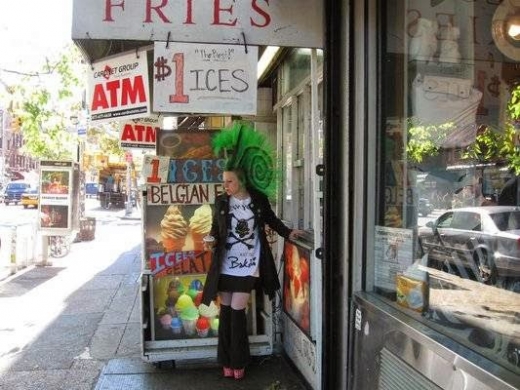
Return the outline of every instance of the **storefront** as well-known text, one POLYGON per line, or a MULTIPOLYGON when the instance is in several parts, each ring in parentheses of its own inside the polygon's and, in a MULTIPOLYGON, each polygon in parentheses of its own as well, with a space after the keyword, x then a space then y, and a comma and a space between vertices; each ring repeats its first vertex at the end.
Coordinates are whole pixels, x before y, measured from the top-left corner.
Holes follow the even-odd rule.
POLYGON ((518 39, 518 4, 514 1, 370 1, 345 7, 340 22, 332 18, 349 49, 329 52, 340 65, 326 64, 325 83, 333 91, 326 95, 327 128, 325 157, 327 170, 325 214, 325 254, 331 265, 325 269, 326 308, 331 315, 326 322, 326 343, 331 344, 335 334, 342 343, 341 353, 326 347, 325 387, 361 389, 404 388, 405 384, 415 389, 512 389, 520 387, 519 349, 520 345, 520 266, 517 183, 520 171, 518 142, 520 47, 518 39), (333 79, 349 79, 349 88, 334 90, 333 79), (349 331, 335 330, 336 323, 348 323, 349 331), (352 298, 335 304, 334 293, 352 298), (339 196, 332 197, 332 188, 341 188, 339 196), (333 233, 347 238, 338 242, 333 233), (339 219, 335 210, 343 210, 339 219))
POLYGON ((143 266, 141 289, 143 359, 161 366, 176 360, 215 359, 220 308, 218 301, 207 307, 200 304, 201 292, 212 257, 203 248, 196 220, 203 220, 209 229, 215 195, 222 192, 222 158, 211 153, 211 139, 234 119, 240 119, 268 137, 277 150, 279 181, 277 198, 271 202, 287 226, 304 230, 306 235, 293 242, 284 241, 275 234, 268 234, 283 288, 273 301, 254 293, 247 311, 249 339, 252 355, 287 353, 312 388, 320 388, 322 347, 321 256, 323 123, 322 94, 323 38, 321 18, 308 22, 307 11, 318 17, 322 12, 321 5, 310 0, 273 4, 239 2, 229 8, 217 2, 209 8, 189 3, 172 10, 165 2, 160 6, 135 0, 124 3, 107 2, 103 8, 89 1, 75 1, 73 37, 90 59, 88 102, 92 121, 142 120, 151 114, 195 119, 187 127, 181 118, 175 128, 159 128, 155 133, 155 148, 144 160, 142 173, 146 192, 143 197, 143 266), (268 69, 261 70, 262 54, 275 50, 275 59, 267 62, 268 69), (281 48, 267 48, 266 44, 275 44, 281 48), (181 226, 184 234, 175 236, 181 226))
MULTIPOLYGON (((277 145, 282 177, 276 212, 290 224, 308 232, 296 243, 276 242, 283 288, 274 305, 264 312, 256 338, 258 355, 280 350, 289 357, 313 389, 356 389, 399 388, 411 383, 412 389, 512 389, 520 387, 519 350, 520 261, 517 213, 518 197, 515 185, 520 169, 517 129, 520 109, 520 50, 516 1, 473 0, 403 1, 323 2, 324 24, 321 39, 308 15, 320 14, 308 1, 303 23, 283 38, 299 36, 301 42, 292 46, 280 41, 275 57, 258 78, 258 113, 242 115, 268 134, 277 145)), ((149 28, 157 21, 154 40, 173 46, 176 38, 165 26, 170 13, 156 6, 147 11, 145 24, 126 18, 120 5, 112 4, 109 8, 86 11, 101 28, 100 32, 87 25, 75 26, 76 42, 97 61, 103 53, 113 55, 113 39, 129 50, 151 47, 149 28), (129 25, 142 26, 134 29, 120 28, 129 25)), ((216 342, 215 338, 163 336, 161 319, 152 317, 148 336, 150 360, 175 359, 188 350, 192 357, 208 357, 216 342)), ((247 53, 248 45, 261 45, 260 58, 273 39, 270 35, 236 33, 212 36, 218 43, 238 42, 247 53)), ((208 21, 208 14, 200 9, 185 15, 186 41, 208 40, 190 21, 208 21)), ((170 280, 155 283, 151 266, 144 287, 158 288, 147 312, 164 314, 153 302, 165 301, 170 280)), ((180 280, 186 290, 199 279, 180 280)), ((229 16, 223 9, 211 15, 229 16)))

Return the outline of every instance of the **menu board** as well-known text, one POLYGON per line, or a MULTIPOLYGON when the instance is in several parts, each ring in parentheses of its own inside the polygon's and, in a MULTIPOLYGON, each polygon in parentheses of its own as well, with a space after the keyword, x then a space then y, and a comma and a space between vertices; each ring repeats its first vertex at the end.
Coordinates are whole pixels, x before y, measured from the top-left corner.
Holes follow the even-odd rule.
POLYGON ((70 161, 40 161, 40 183, 39 190, 40 194, 39 207, 39 218, 40 228, 43 234, 54 235, 67 234, 72 229, 71 224, 72 191, 73 183, 73 163, 70 161))

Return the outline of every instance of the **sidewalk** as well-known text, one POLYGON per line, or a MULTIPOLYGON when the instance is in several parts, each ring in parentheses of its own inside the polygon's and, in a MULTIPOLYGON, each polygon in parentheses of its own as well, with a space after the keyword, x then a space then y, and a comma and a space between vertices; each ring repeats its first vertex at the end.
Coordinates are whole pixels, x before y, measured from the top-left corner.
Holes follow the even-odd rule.
POLYGON ((140 305, 138 291, 141 266, 140 251, 142 235, 140 219, 136 218, 124 218, 120 215, 118 219, 97 220, 96 237, 93 241, 74 243, 69 255, 61 259, 52 259, 52 265, 44 267, 31 267, 0 283, 0 390, 36 389, 51 390, 180 389, 184 390, 209 389, 289 389, 305 389, 303 382, 288 363, 281 356, 255 357, 243 381, 236 381, 222 378, 220 370, 214 362, 196 363, 176 362, 176 368, 157 367, 142 360, 140 305))

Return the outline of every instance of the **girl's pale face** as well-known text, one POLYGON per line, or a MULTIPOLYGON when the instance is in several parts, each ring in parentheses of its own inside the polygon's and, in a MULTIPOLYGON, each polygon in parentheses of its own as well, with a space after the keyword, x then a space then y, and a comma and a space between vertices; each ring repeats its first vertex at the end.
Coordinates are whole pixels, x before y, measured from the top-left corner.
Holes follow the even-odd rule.
POLYGON ((240 183, 237 176, 235 172, 229 171, 224 171, 223 174, 223 185, 226 192, 229 196, 235 195, 240 192, 241 188, 240 183))

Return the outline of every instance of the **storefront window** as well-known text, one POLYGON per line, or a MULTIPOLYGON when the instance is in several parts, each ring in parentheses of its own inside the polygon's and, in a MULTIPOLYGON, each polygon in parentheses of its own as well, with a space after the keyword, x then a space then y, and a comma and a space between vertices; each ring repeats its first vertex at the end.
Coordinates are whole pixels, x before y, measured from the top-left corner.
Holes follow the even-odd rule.
POLYGON ((281 90, 282 94, 286 93, 297 87, 297 86, 309 76, 310 72, 311 49, 296 49, 291 52, 288 58, 284 63, 283 68, 283 74, 281 90))
MULTIPOLYGON (((297 178, 297 187, 295 188, 297 196, 298 208, 298 223, 297 227, 301 229, 308 228, 310 227, 304 225, 306 214, 305 210, 312 206, 312 202, 305 202, 305 193, 308 193, 310 189, 307 185, 305 178, 305 171, 304 167, 305 157, 305 150, 308 150, 304 141, 307 133, 305 129, 310 129, 309 115, 310 111, 310 104, 310 93, 305 94, 299 94, 296 99, 297 109, 297 139, 296 139, 294 167, 297 178)), ((304 91, 308 91, 307 87, 304 91)))
POLYGON ((380 168, 377 188, 378 208, 374 241, 374 273, 371 277, 374 291, 388 302, 509 370, 519 374, 520 340, 520 195, 517 184, 520 179, 520 40, 517 9, 508 1, 430 1, 410 0, 406 1, 384 1, 382 36, 381 118, 379 158, 380 168))

